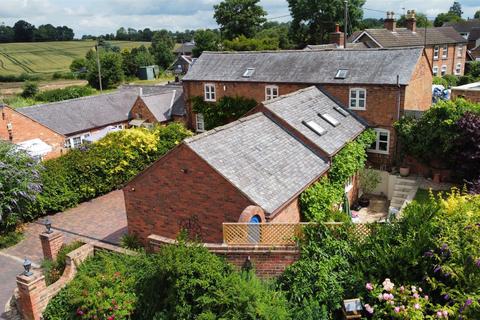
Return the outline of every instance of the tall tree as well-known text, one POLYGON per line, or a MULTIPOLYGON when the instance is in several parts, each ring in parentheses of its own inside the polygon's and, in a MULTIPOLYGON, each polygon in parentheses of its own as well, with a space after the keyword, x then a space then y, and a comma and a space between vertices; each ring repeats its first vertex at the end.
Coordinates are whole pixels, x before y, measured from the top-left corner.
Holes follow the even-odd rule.
MULTIPOLYGON (((100 51, 101 76, 103 89, 112 88, 116 86, 122 82, 124 77, 122 66, 122 55, 119 53, 111 51, 100 51)), ((99 88, 98 68, 95 54, 87 54, 87 79, 89 83, 92 87, 99 88)))
POLYGON ((14 38, 16 42, 30 42, 34 41, 34 36, 35 26, 23 20, 18 20, 15 24, 13 28, 14 30, 14 38))
POLYGON ((10 27, 5 25, 2 23, 0 26, 0 43, 6 43, 13 42, 14 40, 14 32, 13 28, 10 27))
MULTIPOLYGON (((433 24, 428 18, 425 14, 421 13, 416 13, 416 23, 417 27, 422 28, 428 27, 432 27, 434 25, 433 24)), ((398 19, 397 24, 397 26, 401 27, 405 27, 406 25, 406 17, 407 16, 403 15, 398 19)))
POLYGON ((446 13, 442 13, 438 14, 434 21, 434 25, 435 27, 439 27, 443 26, 444 23, 449 22, 458 22, 463 20, 462 18, 455 14, 450 12, 446 13))
MULTIPOLYGON (((326 41, 328 33, 334 30, 335 23, 344 24, 344 0, 287 0, 292 18, 290 33, 292 38, 296 43, 298 47, 302 47, 308 44, 318 44, 326 41)), ((348 4, 349 28, 356 28, 361 22, 363 15, 362 7, 366 0, 351 0, 348 4)))
POLYGON ((220 28, 223 38, 230 40, 241 35, 243 35, 249 38, 254 36, 257 31, 259 30, 261 25, 265 22, 266 11, 258 4, 260 0, 224 0, 219 4, 214 6, 214 17, 220 28))
POLYGON ((480 19, 480 10, 477 10, 474 15, 474 19, 480 19))
POLYGON ((197 30, 194 36, 195 43, 195 47, 193 49, 193 57, 199 57, 203 51, 217 51, 219 47, 220 39, 219 34, 211 30, 207 29, 208 30, 197 30))
POLYGON ((459 2, 455 1, 450 8, 448 12, 449 13, 451 13, 459 17, 461 17, 463 13, 461 5, 459 2))
POLYGON ((161 68, 166 69, 171 65, 174 60, 173 47, 174 49, 174 42, 172 38, 167 30, 162 30, 155 32, 152 38, 152 42, 150 50, 155 59, 155 61, 161 68))

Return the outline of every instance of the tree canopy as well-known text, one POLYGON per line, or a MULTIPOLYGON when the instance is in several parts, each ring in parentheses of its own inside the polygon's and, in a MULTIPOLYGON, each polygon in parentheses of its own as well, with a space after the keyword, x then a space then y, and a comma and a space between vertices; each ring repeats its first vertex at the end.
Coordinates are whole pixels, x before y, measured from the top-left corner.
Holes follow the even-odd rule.
POLYGON ((217 51, 219 47, 220 37, 218 33, 212 30, 209 29, 205 30, 200 30, 196 31, 194 36, 195 44, 195 48, 193 48, 193 57, 199 57, 203 51, 217 51))
MULTIPOLYGON (((432 27, 433 25, 432 23, 424 13, 416 13, 416 26, 419 28, 432 27)), ((397 24, 397 26, 401 27, 405 27, 406 25, 406 17, 407 16, 403 15, 398 19, 397 24)))
POLYGON ((214 6, 214 17, 222 32, 222 37, 225 39, 231 40, 242 35, 249 38, 253 37, 260 27, 266 21, 265 17, 267 13, 259 4, 258 6, 259 0, 224 0, 219 4, 214 6))
POLYGON ((434 25, 435 27, 439 27, 443 25, 444 23, 449 22, 458 22, 463 20, 462 17, 463 12, 460 3, 456 1, 455 0, 447 13, 442 13, 438 14, 434 21, 434 25))
MULTIPOLYGON (((296 42, 300 48, 308 44, 315 44, 324 43, 327 39, 328 33, 333 31, 336 23, 344 24, 344 1, 340 0, 334 0, 330 1, 322 0, 287 0, 292 18, 290 33, 292 39, 296 42)), ((350 27, 355 28, 360 24, 363 15, 362 7, 366 0, 350 0, 348 6, 349 22, 348 31, 350 27)))
POLYGON ((166 69, 172 64, 175 58, 173 52, 174 45, 174 41, 167 30, 161 30, 154 33, 150 50, 154 57, 155 61, 161 68, 166 69))

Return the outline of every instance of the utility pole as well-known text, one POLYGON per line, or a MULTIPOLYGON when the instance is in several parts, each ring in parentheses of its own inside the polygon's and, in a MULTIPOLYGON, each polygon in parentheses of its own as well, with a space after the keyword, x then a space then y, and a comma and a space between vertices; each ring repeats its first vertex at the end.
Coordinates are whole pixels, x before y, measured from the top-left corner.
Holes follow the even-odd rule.
POLYGON ((103 93, 102 82, 101 70, 101 66, 99 56, 99 42, 97 42, 96 46, 95 44, 96 53, 97 63, 98 73, 99 85, 101 93, 103 93))
POLYGON ((344 0, 345 7, 344 18, 344 48, 347 48, 348 29, 348 0, 344 0))

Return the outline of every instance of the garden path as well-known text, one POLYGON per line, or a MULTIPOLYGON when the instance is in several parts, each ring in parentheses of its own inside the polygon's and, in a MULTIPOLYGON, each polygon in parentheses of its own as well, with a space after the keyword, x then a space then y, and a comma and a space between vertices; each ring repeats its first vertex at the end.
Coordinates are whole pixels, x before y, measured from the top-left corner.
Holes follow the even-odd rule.
MULTIPOLYGON (((100 241, 112 244, 118 244, 121 236, 127 232, 127 222, 123 194, 122 190, 117 190, 103 196, 81 204, 64 212, 49 216, 52 223, 52 229, 63 232, 67 242, 79 239, 86 241, 100 241)), ((27 257, 33 262, 33 267, 39 267, 42 261, 43 256, 39 236, 45 229, 43 222, 45 218, 41 218, 34 222, 27 224, 25 228, 25 239, 16 245, 0 251, 0 319, 4 319, 2 316, 3 308, 12 294, 15 284, 15 276, 23 271, 22 264, 24 258, 27 257)))

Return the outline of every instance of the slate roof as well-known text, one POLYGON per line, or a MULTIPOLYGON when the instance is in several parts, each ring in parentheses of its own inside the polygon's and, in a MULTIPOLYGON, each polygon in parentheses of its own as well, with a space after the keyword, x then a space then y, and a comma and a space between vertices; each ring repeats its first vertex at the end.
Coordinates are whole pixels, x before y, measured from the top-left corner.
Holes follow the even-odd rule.
MULTIPOLYGON (((315 50, 334 49, 338 49, 340 48, 336 45, 338 44, 321 44, 317 45, 308 45, 303 49, 306 50, 315 50)), ((347 43, 347 49, 367 49, 368 47, 362 42, 358 43, 347 43)))
POLYGON ((326 171, 329 166, 327 162, 292 136, 262 113, 256 114, 185 140, 186 144, 212 167, 229 181, 253 202, 264 209, 267 214, 272 214, 304 189, 326 171))
POLYGON ((183 81, 218 81, 287 83, 320 84, 330 83, 337 84, 396 84, 398 73, 400 84, 408 84, 414 71, 416 64, 423 52, 423 48, 397 48, 395 49, 374 49, 366 50, 352 49, 314 50, 267 51, 261 52, 204 52, 190 68, 183 81), (350 74, 344 79, 334 79, 338 69, 348 69, 350 74), (248 78, 242 76, 248 68, 255 68, 253 75, 248 78))
POLYGON ((181 44, 177 47, 174 49, 174 53, 180 54, 187 53, 192 53, 193 48, 195 48, 195 43, 193 42, 188 42, 181 44))
MULTIPOLYGON (((425 40, 425 29, 419 28, 414 32, 406 28, 396 28, 393 32, 387 29, 367 29, 363 30, 384 48, 405 47, 413 46, 436 45, 444 44, 467 43, 466 39, 461 36, 453 27, 438 27, 434 28, 427 28, 426 35, 427 35, 425 40)), ((349 42, 353 42, 364 32, 357 31, 349 38, 349 42)))
POLYGON ((469 34, 468 39, 470 41, 475 41, 479 39, 480 39, 480 27, 474 27, 476 28, 472 28, 469 34))
POLYGON ((463 21, 455 22, 447 22, 442 26, 449 26, 453 27, 456 31, 464 33, 469 32, 470 32, 472 28, 476 28, 476 27, 480 28, 480 19, 472 19, 463 21))
POLYGON ((354 139, 367 128, 367 124, 348 111, 342 108, 348 115, 346 117, 334 108, 342 107, 334 101, 317 87, 310 87, 291 94, 280 97, 276 99, 264 102, 264 107, 286 122, 321 149, 331 156, 335 154, 349 142, 354 139), (321 136, 301 122, 314 121, 328 132, 321 136), (340 123, 336 126, 334 126, 319 115, 328 114, 340 123))
POLYGON ((146 95, 141 96, 141 98, 144 102, 147 107, 154 116, 158 122, 165 122, 171 120, 171 116, 174 115, 181 116, 185 114, 185 108, 183 92, 182 90, 172 90, 166 93, 146 95))

